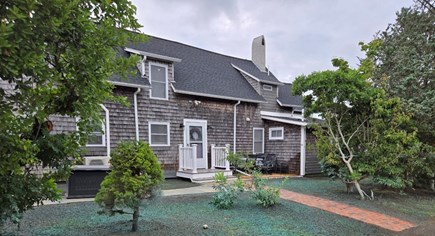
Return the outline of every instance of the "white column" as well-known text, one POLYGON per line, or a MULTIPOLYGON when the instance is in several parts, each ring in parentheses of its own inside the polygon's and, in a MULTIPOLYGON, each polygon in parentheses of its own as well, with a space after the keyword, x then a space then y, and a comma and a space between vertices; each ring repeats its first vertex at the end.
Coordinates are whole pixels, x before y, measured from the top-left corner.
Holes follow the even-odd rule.
POLYGON ((179 166, 178 170, 181 171, 182 171, 184 166, 183 165, 184 161, 183 148, 182 150, 183 146, 182 144, 179 144, 179 166))
POLYGON ((300 157, 300 175, 303 176, 305 175, 305 171, 306 153, 306 126, 301 126, 301 140, 300 157))
POLYGON ((228 160, 227 161, 227 157, 229 154, 230 148, 230 144, 226 144, 225 147, 226 147, 225 154, 225 162, 226 170, 230 170, 230 164, 228 160))
POLYGON ((197 173, 197 144, 193 144, 192 147, 193 151, 192 152, 193 168, 192 173, 197 173))
POLYGON ((211 163, 212 161, 211 165, 211 169, 215 169, 216 160, 215 145, 216 144, 211 144, 211 163))

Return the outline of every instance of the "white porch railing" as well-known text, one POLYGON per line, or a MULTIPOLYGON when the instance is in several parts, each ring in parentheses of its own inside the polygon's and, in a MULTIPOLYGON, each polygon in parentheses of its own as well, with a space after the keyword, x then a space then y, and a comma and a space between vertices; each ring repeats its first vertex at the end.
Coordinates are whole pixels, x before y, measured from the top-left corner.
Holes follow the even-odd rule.
POLYGON ((228 159, 227 161, 227 157, 229 153, 230 145, 228 144, 225 145, 225 147, 216 147, 215 144, 212 144, 211 147, 211 169, 220 168, 225 168, 226 170, 230 170, 230 165, 228 159))
POLYGON ((188 170, 192 170, 192 173, 197 173, 197 145, 193 143, 191 147, 185 147, 184 148, 182 144, 179 144, 179 171, 188 170))

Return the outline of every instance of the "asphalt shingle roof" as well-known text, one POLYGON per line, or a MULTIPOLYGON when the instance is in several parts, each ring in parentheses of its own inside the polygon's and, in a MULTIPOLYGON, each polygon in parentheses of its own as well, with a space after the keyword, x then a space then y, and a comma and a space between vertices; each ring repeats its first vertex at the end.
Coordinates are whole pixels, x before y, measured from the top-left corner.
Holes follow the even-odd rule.
POLYGON ((256 67, 252 61, 228 56, 172 41, 155 37, 151 37, 146 43, 128 45, 128 47, 134 49, 150 53, 181 59, 181 62, 174 62, 174 72, 175 82, 173 85, 176 91, 182 93, 188 93, 207 96, 216 97, 232 100, 238 100, 256 102, 262 102, 266 100, 255 91, 255 90, 232 65, 236 66, 259 79, 261 81, 270 82, 278 84, 280 83, 272 73, 262 72, 256 67))
POLYGON ((302 97, 300 96, 295 96, 291 94, 292 85, 289 83, 285 83, 279 86, 278 87, 279 91, 278 92, 278 102, 279 100, 281 106, 301 107, 303 106, 302 101, 302 97))

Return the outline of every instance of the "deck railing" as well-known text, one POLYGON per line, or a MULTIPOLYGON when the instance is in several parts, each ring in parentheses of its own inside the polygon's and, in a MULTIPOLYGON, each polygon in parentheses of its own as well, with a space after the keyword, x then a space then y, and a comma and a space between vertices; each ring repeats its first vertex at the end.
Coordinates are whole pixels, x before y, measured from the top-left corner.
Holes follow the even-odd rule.
POLYGON ((191 147, 185 147, 184 148, 182 144, 179 144, 179 171, 188 170, 192 170, 192 173, 197 173, 197 145, 193 143, 191 147))
POLYGON ((230 165, 228 159, 227 161, 227 157, 229 153, 230 145, 228 144, 225 145, 225 147, 216 147, 215 143, 214 145, 213 143, 211 146, 211 169, 220 168, 225 168, 226 170, 230 170, 230 165))

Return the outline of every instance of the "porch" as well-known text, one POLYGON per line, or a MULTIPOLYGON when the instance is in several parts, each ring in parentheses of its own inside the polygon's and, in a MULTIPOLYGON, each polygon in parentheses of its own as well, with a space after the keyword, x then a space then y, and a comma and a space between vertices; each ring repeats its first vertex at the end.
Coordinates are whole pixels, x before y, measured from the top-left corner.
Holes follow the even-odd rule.
POLYGON ((193 182, 212 182, 216 173, 220 172, 224 173, 225 176, 232 177, 232 170, 230 170, 230 165, 227 159, 229 152, 230 145, 228 144, 223 147, 218 147, 214 144, 212 144, 210 149, 211 159, 210 167, 209 169, 208 158, 202 156, 197 144, 193 144, 189 146, 183 146, 181 143, 179 146, 179 166, 178 170, 176 174, 177 177, 186 178, 190 179, 193 182))

